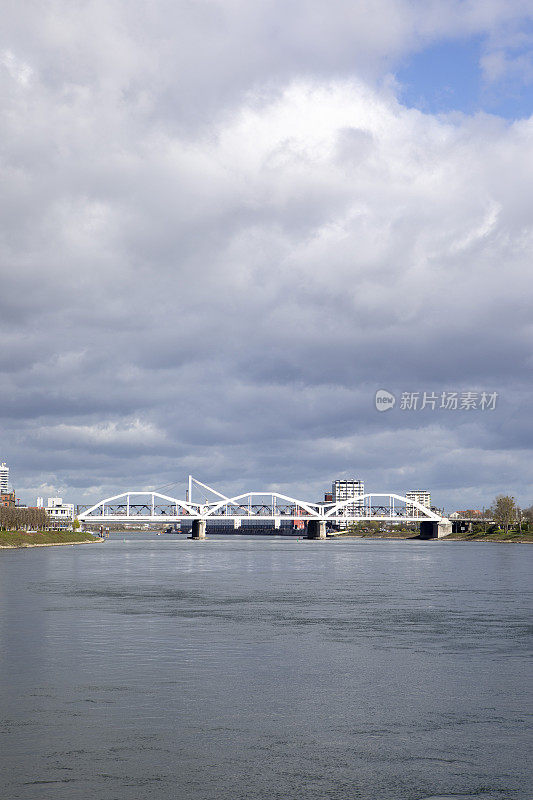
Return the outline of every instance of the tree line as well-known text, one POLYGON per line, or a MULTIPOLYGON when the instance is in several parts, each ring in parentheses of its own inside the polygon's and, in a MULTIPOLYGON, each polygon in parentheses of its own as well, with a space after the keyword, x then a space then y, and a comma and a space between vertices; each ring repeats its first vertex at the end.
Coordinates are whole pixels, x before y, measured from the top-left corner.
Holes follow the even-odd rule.
POLYGON ((43 530, 49 527, 51 522, 49 517, 43 508, 19 508, 15 506, 0 506, 0 530, 6 531, 43 530))

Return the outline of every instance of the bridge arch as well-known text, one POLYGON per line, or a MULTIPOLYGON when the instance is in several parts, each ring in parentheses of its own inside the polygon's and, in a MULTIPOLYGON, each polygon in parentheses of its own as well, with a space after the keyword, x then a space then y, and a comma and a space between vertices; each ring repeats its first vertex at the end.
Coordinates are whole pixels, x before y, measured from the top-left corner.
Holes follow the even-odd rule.
MULTIPOLYGON (((287 496, 278 492, 268 491, 252 491, 218 501, 211 506, 204 516, 207 518, 211 516, 216 516, 218 511, 228 506, 233 506, 237 508, 242 508, 246 510, 250 507, 252 498, 271 498, 271 508, 273 517, 278 516, 275 512, 277 507, 279 510, 280 504, 276 504, 276 500, 288 503, 295 508, 304 509, 311 518, 318 518, 317 516, 319 505, 287 496), (249 500, 248 508, 243 501, 249 500)), ((248 513, 242 516, 252 517, 252 515, 248 513)), ((288 516, 286 513, 282 516, 288 516)))
MULTIPOLYGON (((382 515, 382 519, 396 519, 401 518, 406 519, 406 515, 396 514, 396 506, 395 501, 403 503, 405 507, 410 506, 416 508, 419 513, 416 517, 412 516, 412 521, 426 520, 431 521, 440 521, 442 518, 430 509, 423 505, 417 501, 409 499, 404 496, 394 493, 379 493, 371 492, 357 497, 353 497, 328 505, 328 510, 325 514, 325 519, 334 519, 338 516, 338 512, 348 506, 355 505, 364 508, 372 508, 372 500, 379 498, 388 498, 388 503, 389 515, 382 515)), ((349 517, 354 519, 369 520, 377 519, 381 515, 375 514, 356 514, 349 517)), ((387 504, 378 507, 381 508, 387 508, 387 504)))
POLYGON ((179 518, 189 516, 195 518, 198 514, 198 504, 192 504, 187 501, 147 490, 143 491, 131 491, 131 490, 103 499, 78 515, 80 521, 100 520, 102 518, 110 518, 119 517, 121 522, 124 518, 130 518, 135 521, 147 516, 151 518, 155 517, 159 519, 174 516, 179 518), (167 508, 174 508, 175 514, 155 513, 163 504, 159 501, 164 501, 167 508), (142 507, 151 513, 146 515, 130 512, 142 507), (147 502, 132 502, 132 499, 149 498, 147 502), (106 514, 106 507, 116 512, 106 514), (180 509, 185 510, 186 514, 180 514, 180 509))

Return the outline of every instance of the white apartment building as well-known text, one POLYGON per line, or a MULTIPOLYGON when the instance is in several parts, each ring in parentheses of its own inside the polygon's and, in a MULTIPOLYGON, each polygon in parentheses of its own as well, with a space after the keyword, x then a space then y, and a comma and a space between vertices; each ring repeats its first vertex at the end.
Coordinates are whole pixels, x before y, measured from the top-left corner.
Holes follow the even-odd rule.
POLYGON ((0 463, 0 493, 8 493, 9 481, 9 467, 4 463, 0 463))
MULTIPOLYGON (((346 505, 341 513, 354 514, 363 507, 363 502, 360 498, 364 495, 364 482, 356 479, 337 479, 332 484, 332 490, 333 502, 337 502, 354 498, 354 502, 346 505)), ((348 526, 346 522, 342 522, 338 524, 344 528, 348 526)))
MULTIPOLYGON (((431 493, 425 490, 409 490, 405 495, 407 500, 415 501, 427 508, 431 510, 431 493)), ((408 502, 406 505, 406 514, 409 516, 419 516, 420 512, 415 506, 408 502)))
MULTIPOLYGON (((74 504, 63 503, 62 497, 53 497, 52 498, 48 498, 47 505, 44 509, 47 514, 54 520, 57 520, 59 523, 64 522, 65 525, 70 525, 74 517, 74 504)), ((37 508, 44 508, 44 501, 42 497, 37 497, 37 508)))

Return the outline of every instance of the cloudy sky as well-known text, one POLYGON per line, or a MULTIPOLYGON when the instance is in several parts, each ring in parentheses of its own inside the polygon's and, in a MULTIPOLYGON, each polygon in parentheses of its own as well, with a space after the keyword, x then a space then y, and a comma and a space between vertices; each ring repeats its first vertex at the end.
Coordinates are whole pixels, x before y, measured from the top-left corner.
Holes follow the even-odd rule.
POLYGON ((0 43, 1 125, 0 348, 0 459, 9 463, 12 483, 26 503, 55 492, 74 502, 86 503, 126 489, 162 487, 181 495, 189 473, 230 492, 269 487, 317 500, 335 477, 359 477, 374 492, 429 488, 434 502, 449 509, 487 506, 498 492, 513 493, 523 505, 533 504, 531 377, 532 362, 533 8, 530 0, 50 0, 4 0, 0 43), (374 393, 382 388, 396 395, 395 408, 377 412, 374 393), (482 392, 496 401, 482 408, 482 392))

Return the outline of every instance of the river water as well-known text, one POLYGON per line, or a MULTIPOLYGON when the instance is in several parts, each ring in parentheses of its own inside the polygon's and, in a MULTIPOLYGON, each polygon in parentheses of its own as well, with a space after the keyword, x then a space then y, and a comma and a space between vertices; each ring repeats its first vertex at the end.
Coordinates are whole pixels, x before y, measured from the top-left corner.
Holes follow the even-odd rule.
POLYGON ((532 719, 531 632, 533 545, 445 542, 344 540, 315 542, 273 537, 213 537, 197 543, 180 536, 114 535, 103 544, 0 552, 0 747, 2 800, 175 800, 471 800, 532 800, 533 790, 530 762, 532 719))

